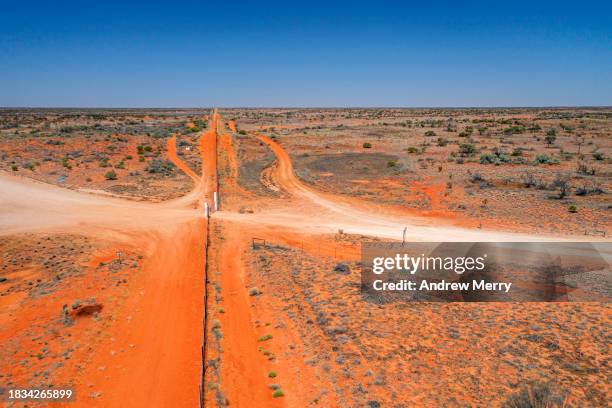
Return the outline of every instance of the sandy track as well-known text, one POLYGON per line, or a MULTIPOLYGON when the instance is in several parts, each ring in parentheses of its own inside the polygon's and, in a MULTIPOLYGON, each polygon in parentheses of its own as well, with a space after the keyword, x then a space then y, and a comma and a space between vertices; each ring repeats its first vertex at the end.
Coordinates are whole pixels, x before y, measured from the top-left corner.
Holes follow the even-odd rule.
MULTIPOLYGON (((358 202, 348 203, 346 199, 316 191, 306 186, 295 176, 290 156, 278 143, 266 136, 255 133, 255 137, 268 145, 277 157, 277 164, 273 171, 273 176, 278 186, 296 198, 297 202, 283 208, 274 207, 255 214, 241 214, 221 213, 216 216, 227 219, 261 225, 280 225, 311 233, 334 233, 341 229, 346 233, 367 235, 396 240, 401 240, 403 236, 403 229, 407 227, 406 240, 439 242, 446 241, 490 241, 535 241, 560 240, 556 237, 464 228, 442 223, 440 220, 421 217, 386 213, 384 206, 376 206, 358 202)), ((584 237, 576 237, 577 240, 584 240, 584 237)))
POLYGON ((200 178, 191 168, 178 157, 176 143, 176 135, 168 139, 167 145, 168 155, 171 161, 181 170, 186 174, 195 182, 199 182, 200 178))
POLYGON ((133 283, 130 289, 131 296, 118 314, 119 318, 108 333, 110 341, 105 341, 96 347, 96 351, 83 374, 83 392, 92 383, 94 391, 101 391, 101 396, 85 406, 116 407, 122 406, 137 407, 197 407, 199 400, 199 379, 202 371, 200 345, 201 339, 204 284, 202 267, 204 260, 203 244, 204 240, 205 219, 177 225, 176 230, 170 233, 150 233, 145 236, 142 245, 150 247, 151 254, 143 266, 147 273, 142 279, 133 283), (98 367, 107 367, 102 372, 98 367))

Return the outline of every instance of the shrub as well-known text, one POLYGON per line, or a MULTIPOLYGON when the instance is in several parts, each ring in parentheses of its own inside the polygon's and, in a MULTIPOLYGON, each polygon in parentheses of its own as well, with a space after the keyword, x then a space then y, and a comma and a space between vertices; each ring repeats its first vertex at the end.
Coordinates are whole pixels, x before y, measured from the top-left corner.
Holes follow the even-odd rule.
POLYGON ((558 164, 559 162, 558 160, 550 158, 548 155, 544 154, 541 154, 536 156, 536 161, 535 159, 536 164, 548 164, 550 165, 554 164, 558 164))
POLYGON ((27 162, 23 164, 22 163, 22 167, 29 170, 34 171, 35 167, 35 164, 31 162, 27 162))
POLYGON ((425 136, 431 137, 436 136, 436 133, 434 131, 430 130, 426 132, 425 131, 425 136))
POLYGON ((577 207, 575 205, 571 205, 568 207, 568 211, 571 213, 577 213, 577 207))
POLYGON ((275 378, 277 375, 278 374, 274 371, 269 371, 268 373, 268 377, 271 378, 275 378))
POLYGON ((239 130, 238 134, 239 133, 241 135, 247 135, 247 132, 244 130, 239 130))
POLYGON ((280 389, 278 389, 271 395, 275 398, 283 397, 284 395, 283 391, 280 389))
POLYGON ((69 160, 66 156, 65 158, 62 158, 61 162, 62 166, 69 170, 73 168, 72 167, 69 162, 69 160))
POLYGON ((580 187, 576 187, 575 194, 578 196, 585 196, 591 194, 603 194, 604 190, 602 189, 601 185, 593 185, 592 187, 588 187, 584 186, 580 187))
POLYGON ((523 149, 521 148, 514 148, 511 154, 511 155, 515 157, 519 157, 522 156, 523 152, 523 149))
POLYGON ((481 174, 477 172, 472 174, 471 174, 469 179, 471 183, 484 182, 485 180, 481 174))
POLYGON ((437 145, 441 147, 443 147, 447 145, 448 144, 448 140, 444 138, 440 137, 437 140, 437 145))
POLYGON ((251 288, 249 291, 249 295, 252 296, 256 296, 260 294, 260 293, 257 288, 251 288))
POLYGON ((482 154, 480 157, 480 163, 483 164, 492 164, 497 162, 497 159, 495 155, 486 153, 488 154, 482 154))
POLYGON ((554 132, 554 130, 555 129, 550 129, 547 133, 545 137, 545 140, 546 142, 549 146, 553 144, 556 140, 556 135, 554 132), (550 133, 551 130, 553 131, 553 133, 550 133))
POLYGON ((535 177, 533 173, 527 172, 523 174, 522 178, 522 182, 525 188, 528 188, 536 186, 536 182, 535 177))
POLYGON ((16 165, 11 165, 12 172, 13 171, 15 172, 18 171, 18 166, 16 165))
POLYGON ((600 161, 604 160, 605 157, 603 153, 599 152, 594 152, 592 155, 594 159, 600 161))
POLYGON ((418 153, 418 148, 412 146, 405 149, 407 153, 413 154, 418 153))
POLYGON ((589 175, 593 175, 595 174, 595 170, 596 169, 592 168, 589 169, 585 162, 579 162, 577 166, 577 172, 580 174, 589 175))
POLYGON ((150 173, 157 174, 161 174, 165 176, 168 176, 172 174, 174 170, 174 165, 171 161, 167 161, 155 158, 148 165, 146 170, 150 173))
POLYGON ((116 175, 115 171, 111 170, 112 171, 108 171, 105 175, 105 179, 108 180, 117 180, 117 173, 116 175))
POLYGON ((271 339, 274 337, 270 334, 266 334, 266 335, 260 337, 258 340, 260 342, 266 341, 271 339))
POLYGON ((396 167, 397 164, 396 161, 391 160, 387 162, 387 167, 392 168, 392 167, 396 167))
POLYGON ((459 152, 463 155, 470 156, 474 154, 475 153, 475 149, 473 145, 468 143, 464 143, 459 146, 459 152))
POLYGON ((503 130, 503 133, 507 135, 518 134, 524 133, 525 129, 525 127, 521 125, 514 125, 503 130))
POLYGON ((570 188, 571 188, 569 180, 569 176, 563 175, 559 173, 558 172, 555 179, 552 184, 553 189, 554 188, 558 188, 559 190, 559 194, 558 198, 561 199, 568 195, 570 188))
POLYGON ((511 162, 511 158, 507 156, 507 154, 496 147, 492 148, 493 154, 484 154, 480 156, 480 160, 481 164, 486 164, 490 163, 498 165, 502 163, 507 163, 511 162))
POLYGON ((368 142, 364 142, 362 146, 364 147, 362 148, 368 148, 368 149, 372 147, 372 144, 368 142))
POLYGON ((138 145, 137 147, 137 151, 140 156, 146 152, 152 152, 153 150, 152 146, 148 145, 138 145))

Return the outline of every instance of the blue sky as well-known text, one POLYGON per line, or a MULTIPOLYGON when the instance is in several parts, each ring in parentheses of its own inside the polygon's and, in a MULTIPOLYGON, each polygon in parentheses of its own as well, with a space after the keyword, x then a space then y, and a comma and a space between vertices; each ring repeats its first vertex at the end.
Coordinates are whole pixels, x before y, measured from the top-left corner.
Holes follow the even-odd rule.
POLYGON ((612 105, 612 7, 610 2, 521 2, 472 2, 328 1, 299 2, 141 2, 89 1, 1 2, 0 17, 0 106, 153 107, 261 106, 535 106, 612 105))

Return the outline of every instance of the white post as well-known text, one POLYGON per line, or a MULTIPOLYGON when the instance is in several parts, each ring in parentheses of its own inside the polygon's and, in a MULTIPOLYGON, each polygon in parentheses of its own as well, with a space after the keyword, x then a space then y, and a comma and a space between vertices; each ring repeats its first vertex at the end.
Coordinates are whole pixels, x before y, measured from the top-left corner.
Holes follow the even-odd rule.
POLYGON ((205 217, 208 218, 209 218, 209 206, 208 202, 205 202, 204 205, 204 209, 205 217))
POLYGON ((219 209, 218 194, 219 193, 215 191, 214 194, 214 207, 213 207, 215 211, 218 211, 219 209))

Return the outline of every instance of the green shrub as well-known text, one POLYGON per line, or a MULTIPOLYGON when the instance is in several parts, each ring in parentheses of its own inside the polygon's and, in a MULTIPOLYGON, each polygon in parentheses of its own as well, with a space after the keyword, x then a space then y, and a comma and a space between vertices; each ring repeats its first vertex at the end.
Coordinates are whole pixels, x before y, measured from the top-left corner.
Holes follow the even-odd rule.
POLYGON ((277 375, 278 374, 274 371, 269 371, 268 373, 268 377, 271 378, 275 378, 277 375))
POLYGON ((66 158, 62 158, 61 162, 62 166, 69 170, 73 168, 72 167, 69 162, 69 159, 65 157, 66 158))
POLYGON ((498 165, 502 163, 509 163, 511 160, 505 153, 496 148, 493 149, 493 154, 482 154, 480 157, 480 164, 494 164, 498 165))
POLYGON ((278 389, 271 395, 275 398, 283 397, 284 396, 284 392, 280 389, 278 389))
POLYGON ((436 136, 436 133, 434 131, 430 130, 426 132, 425 131, 425 136, 431 137, 436 136))
POLYGON ((518 134, 524 133, 525 129, 525 127, 521 125, 514 125, 503 130, 503 133, 507 135, 518 134))
POLYGON ((363 148, 372 148, 372 144, 368 142, 364 142, 363 144, 363 148))
POLYGON ((241 135, 247 135, 247 131, 243 130, 239 130, 239 132, 237 132, 241 135))
POLYGON ((392 167, 396 167, 397 164, 396 161, 391 160, 387 162, 387 167, 392 168, 392 167))
POLYGON ((260 337, 258 340, 260 342, 266 341, 271 339, 274 337, 270 334, 266 334, 266 335, 260 337))
POLYGON ((470 156, 473 155, 475 153, 475 149, 473 145, 468 143, 464 143, 459 146, 459 153, 462 153, 460 154, 470 156))
POLYGON ((577 207, 575 205, 571 205, 568 207, 568 211, 571 213, 577 213, 577 207))
POLYGON ((405 148, 406 152, 407 152, 411 154, 418 153, 418 148, 414 147, 408 147, 406 150, 405 148))
POLYGON ((496 163, 497 159, 495 155, 487 153, 486 154, 482 154, 480 157, 480 163, 483 164, 491 164, 496 163))
POLYGON ((541 154, 536 156, 536 161, 535 159, 536 164, 547 164, 551 165, 554 164, 558 164, 559 162, 558 160, 551 158, 547 155, 545 154, 541 154))
POLYGON ((165 176, 169 176, 174 172, 175 166, 171 161, 163 160, 156 158, 149 163, 146 170, 150 173, 155 174, 161 174, 165 176))
POLYGON ((116 175, 115 171, 111 170, 112 171, 108 171, 105 175, 105 179, 108 180, 117 180, 117 173, 116 175))

